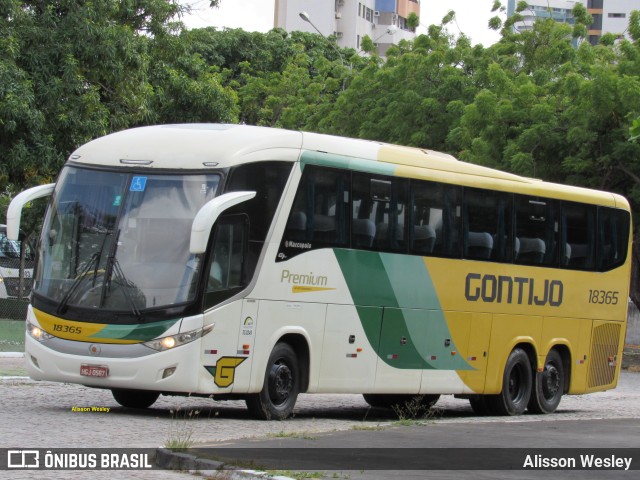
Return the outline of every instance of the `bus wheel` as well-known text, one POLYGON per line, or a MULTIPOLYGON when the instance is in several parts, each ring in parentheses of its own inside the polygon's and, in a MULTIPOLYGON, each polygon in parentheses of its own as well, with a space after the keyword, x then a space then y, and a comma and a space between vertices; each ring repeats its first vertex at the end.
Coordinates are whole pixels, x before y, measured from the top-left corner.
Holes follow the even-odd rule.
POLYGON ((490 409, 488 402, 487 395, 474 395, 469 398, 470 405, 473 411, 476 415, 486 416, 492 413, 490 409))
POLYGON ((145 409, 151 406, 158 398, 160 394, 159 392, 142 390, 120 389, 112 389, 111 391, 114 398, 120 405, 130 408, 145 409))
POLYGON ((428 409, 432 408, 436 404, 440 397, 440 394, 418 394, 414 395, 408 394, 363 394, 364 399, 371 407, 386 408, 392 408, 396 406, 403 407, 407 404, 413 402, 417 403, 421 408, 428 409))
POLYGON ((544 372, 537 372, 535 376, 535 381, 528 406, 528 410, 534 413, 539 413, 548 414, 554 412, 558 406, 564 393, 564 372, 562 359, 557 350, 551 350, 545 360, 544 372))
POLYGON ((275 419, 282 420, 291 415, 300 389, 300 371, 296 354, 292 347, 286 343, 279 343, 274 348, 268 361, 262 392, 247 397, 246 403, 251 414, 260 419, 267 420, 275 419))
POLYGON ((502 391, 499 395, 491 395, 488 399, 489 406, 492 413, 499 415, 505 415, 512 416, 522 414, 527 407, 531 395, 532 385, 532 368, 528 356, 524 350, 520 348, 515 348, 508 357, 503 376, 502 391))

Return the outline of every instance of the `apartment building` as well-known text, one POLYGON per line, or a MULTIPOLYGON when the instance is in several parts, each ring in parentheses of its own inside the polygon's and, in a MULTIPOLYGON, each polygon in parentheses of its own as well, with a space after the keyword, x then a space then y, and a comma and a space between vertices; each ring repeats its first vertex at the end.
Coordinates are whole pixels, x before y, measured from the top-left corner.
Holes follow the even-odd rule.
MULTIPOLYGON (((591 44, 597 44, 601 36, 606 33, 612 33, 622 36, 626 35, 630 14, 634 10, 640 10, 640 0, 528 0, 529 8, 520 13, 523 17, 522 21, 515 23, 514 28, 518 31, 530 30, 536 18, 552 18, 557 21, 573 25, 575 20, 571 12, 576 3, 582 3, 595 20, 588 30, 588 39, 591 44)), ((507 7, 507 17, 514 14, 518 0, 508 0, 507 7)))
POLYGON ((320 34, 326 37, 334 34, 339 47, 354 48, 361 53, 361 41, 365 35, 369 36, 377 46, 378 55, 384 56, 387 48, 403 39, 412 40, 416 34, 406 23, 411 12, 420 15, 420 0, 275 0, 274 26, 290 31, 303 31, 320 34))

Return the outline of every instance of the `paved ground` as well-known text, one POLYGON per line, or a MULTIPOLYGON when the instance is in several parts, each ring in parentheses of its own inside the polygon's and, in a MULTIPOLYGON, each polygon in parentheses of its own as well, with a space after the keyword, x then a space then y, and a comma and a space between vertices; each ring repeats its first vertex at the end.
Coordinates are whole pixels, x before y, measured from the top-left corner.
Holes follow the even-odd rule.
MULTIPOLYGON (((360 395, 301 395, 293 418, 283 422, 266 422, 254 420, 249 416, 243 402, 213 402, 207 399, 176 397, 163 397, 147 412, 135 412, 118 406, 109 392, 72 385, 33 381, 24 377, 23 358, 0 358, 0 397, 2 401, 0 412, 0 447, 44 448, 79 447, 158 447, 173 439, 187 436, 197 445, 220 444, 236 439, 268 437, 275 441, 284 438, 303 439, 314 437, 320 432, 351 432, 368 431, 374 435, 378 428, 394 425, 397 418, 380 410, 368 408, 360 395), (109 413, 77 413, 72 407, 110 407, 109 413)), ((556 414, 548 416, 526 415, 516 418, 473 416, 468 402, 446 396, 439 401, 436 415, 428 420, 429 425, 461 424, 478 428, 506 423, 535 426, 535 422, 548 422, 548 426, 571 420, 590 420, 640 419, 640 373, 623 371, 618 389, 582 396, 569 396, 564 398, 556 414)), ((189 479, 190 475, 176 472, 94 472, 91 479, 132 478, 189 479)), ((40 478, 86 478, 86 472, 45 472, 40 478)), ((29 474, 12 472, 9 478, 24 479, 31 478, 29 474)))

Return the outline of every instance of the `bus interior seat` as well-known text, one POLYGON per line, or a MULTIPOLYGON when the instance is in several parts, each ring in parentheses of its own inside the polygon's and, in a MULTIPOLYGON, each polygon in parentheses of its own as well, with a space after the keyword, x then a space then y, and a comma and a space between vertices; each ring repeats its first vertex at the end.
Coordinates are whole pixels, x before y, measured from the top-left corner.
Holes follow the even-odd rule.
POLYGON ((353 219, 353 231, 354 247, 371 247, 376 236, 376 228, 373 222, 367 219, 353 219))
POLYGON ((493 237, 487 232, 475 232, 469 231, 467 237, 467 243, 468 249, 467 253, 470 258, 490 259, 493 248, 493 237))
POLYGON ((436 242, 436 232, 434 228, 429 225, 414 225, 413 250, 424 253, 432 253, 436 242))
POLYGON ((537 238, 519 237, 520 247, 519 253, 517 257, 518 261, 522 263, 539 264, 543 262, 546 251, 546 244, 541 238, 537 238))
POLYGON ((574 244, 569 244, 571 249, 571 257, 567 265, 571 267, 580 268, 589 268, 593 267, 594 261, 594 253, 593 249, 590 244, 586 243, 582 243, 578 244, 572 243, 574 244))
POLYGON ((313 214, 313 227, 314 233, 313 240, 320 241, 331 242, 335 241, 336 233, 336 222, 335 217, 321 214, 313 214))
POLYGON ((375 241, 376 245, 382 248, 386 247, 390 244, 396 244, 404 242, 404 230, 403 225, 396 224, 394 228, 395 232, 394 238, 390 238, 389 233, 389 224, 386 222, 379 222, 375 229, 375 241))

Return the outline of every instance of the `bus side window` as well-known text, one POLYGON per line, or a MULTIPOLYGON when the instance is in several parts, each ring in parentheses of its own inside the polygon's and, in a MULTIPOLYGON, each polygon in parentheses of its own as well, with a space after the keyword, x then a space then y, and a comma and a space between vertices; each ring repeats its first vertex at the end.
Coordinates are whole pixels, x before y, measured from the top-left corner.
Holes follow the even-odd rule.
POLYGON ((324 168, 309 165, 305 167, 285 230, 281 247, 281 259, 290 258, 311 249, 348 245, 347 224, 348 189, 349 185, 349 172, 324 168))
POLYGON ((230 171, 224 192, 245 191, 255 191, 256 195, 253 199, 242 203, 228 210, 229 214, 243 213, 247 215, 249 220, 248 245, 248 250, 243 273, 248 283, 253 275, 261 252, 292 168, 291 164, 285 162, 270 161, 251 163, 237 166, 230 171))
POLYGON ((411 215, 409 232, 411 236, 410 249, 412 253, 420 255, 429 255, 451 257, 460 257, 461 205, 461 188, 453 185, 424 181, 411 181, 411 215))
POLYGON ((212 252, 206 288, 206 307, 211 306, 233 295, 242 289, 246 284, 244 272, 248 243, 248 217, 242 213, 223 217, 218 221, 214 229, 213 235, 212 252))
POLYGON ((561 253, 561 265, 568 268, 583 270, 595 270, 596 238, 596 206, 567 202, 563 202, 562 209, 562 239, 560 243, 561 253))
POLYGON ((352 218, 351 243, 354 248, 371 248, 378 251, 393 251, 405 253, 407 246, 405 228, 406 200, 406 181, 400 178, 380 176, 356 172, 353 176, 352 189, 352 218))
POLYGON ((605 207, 598 207, 598 238, 597 265, 599 271, 605 271, 610 270, 624 264, 627 257, 630 225, 630 216, 628 212, 617 209, 605 207))
POLYGON ((470 188, 464 188, 464 211, 463 222, 464 258, 473 259, 487 259, 499 261, 510 261, 512 249, 511 204, 511 195, 506 193, 470 188))
POLYGON ((558 243, 559 226, 558 221, 559 201, 544 198, 515 195, 515 204, 516 235, 519 245, 519 250, 515 262, 519 264, 531 265, 558 266, 558 243))

